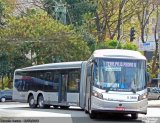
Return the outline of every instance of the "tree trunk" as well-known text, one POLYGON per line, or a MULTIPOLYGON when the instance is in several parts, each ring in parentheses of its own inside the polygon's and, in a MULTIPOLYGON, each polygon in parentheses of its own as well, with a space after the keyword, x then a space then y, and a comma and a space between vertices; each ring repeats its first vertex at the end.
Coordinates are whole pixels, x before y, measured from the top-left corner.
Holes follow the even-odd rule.
POLYGON ((101 41, 101 33, 102 33, 100 29, 100 20, 97 12, 95 13, 96 19, 95 18, 96 23, 96 27, 98 38, 98 45, 101 41))

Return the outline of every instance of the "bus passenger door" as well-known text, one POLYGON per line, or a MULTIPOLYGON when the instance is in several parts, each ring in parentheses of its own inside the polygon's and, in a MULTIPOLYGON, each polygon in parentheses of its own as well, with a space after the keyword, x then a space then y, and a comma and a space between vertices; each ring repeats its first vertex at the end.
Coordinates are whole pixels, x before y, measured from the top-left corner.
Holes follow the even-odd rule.
POLYGON ((62 74, 61 77, 60 92, 59 95, 59 103, 66 103, 66 102, 67 98, 66 100, 67 96, 67 84, 68 78, 68 74, 62 74))

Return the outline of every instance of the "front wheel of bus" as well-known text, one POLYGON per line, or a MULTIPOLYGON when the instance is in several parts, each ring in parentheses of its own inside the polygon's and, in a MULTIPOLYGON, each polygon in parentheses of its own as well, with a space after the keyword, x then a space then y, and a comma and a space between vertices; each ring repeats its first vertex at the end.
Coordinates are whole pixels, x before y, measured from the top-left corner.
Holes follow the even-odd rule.
POLYGON ((92 100, 88 99, 88 112, 91 119, 94 119, 95 118, 95 114, 91 109, 91 101, 92 100))
POLYGON ((132 120, 133 119, 137 119, 138 118, 138 114, 136 113, 132 114, 131 115, 132 120))
POLYGON ((32 108, 36 108, 37 104, 36 106, 35 101, 33 96, 32 94, 29 98, 28 103, 29 101, 29 106, 32 108))
POLYGON ((89 111, 89 115, 91 119, 97 118, 95 117, 95 113, 91 111, 90 113, 89 111))
POLYGON ((90 113, 85 109, 86 110, 84 110, 86 114, 90 113))

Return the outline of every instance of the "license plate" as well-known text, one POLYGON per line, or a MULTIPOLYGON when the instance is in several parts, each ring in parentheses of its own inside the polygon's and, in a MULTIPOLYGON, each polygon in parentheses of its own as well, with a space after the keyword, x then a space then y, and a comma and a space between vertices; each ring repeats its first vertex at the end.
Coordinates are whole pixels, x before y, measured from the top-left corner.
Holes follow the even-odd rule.
POLYGON ((126 109, 123 107, 116 107, 116 110, 120 111, 124 111, 126 109))

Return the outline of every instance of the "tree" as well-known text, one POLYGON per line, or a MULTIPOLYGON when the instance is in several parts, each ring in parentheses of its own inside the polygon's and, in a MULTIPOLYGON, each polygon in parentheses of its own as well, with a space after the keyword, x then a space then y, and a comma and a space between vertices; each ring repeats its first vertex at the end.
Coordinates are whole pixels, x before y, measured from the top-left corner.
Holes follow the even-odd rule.
POLYGON ((155 46, 154 57, 153 55, 152 59, 148 64, 148 71, 150 72, 151 78, 156 78, 159 72, 159 56, 158 49, 159 51, 158 44, 159 44, 158 41, 157 33, 159 32, 157 32, 158 30, 159 21, 158 23, 159 19, 159 13, 160 15, 159 11, 159 7, 158 3, 155 7, 155 11, 156 9, 155 14, 156 15, 155 18, 156 22, 155 20, 155 23, 154 27, 155 25, 154 32, 154 37, 156 48, 155 46))
POLYGON ((96 6, 89 0, 60 0, 62 1, 56 0, 40 0, 41 2, 36 1, 34 4, 42 9, 43 9, 50 15, 55 19, 60 20, 67 23, 68 24, 72 24, 76 26, 78 26, 82 25, 84 21, 83 20, 83 16, 84 14, 89 12, 94 13, 96 9, 96 6), (64 20, 61 20, 62 19, 64 20))
POLYGON ((43 11, 37 11, 33 13, 28 10, 28 13, 23 16, 11 16, 8 18, 6 26, 2 28, 0 28, 0 55, 0 64, 1 68, 0 69, 0 73, 2 82, 2 86, 4 89, 4 77, 6 78, 7 76, 12 74, 13 75, 14 70, 18 68, 21 68, 37 64, 41 64, 54 62, 69 61, 74 61, 85 60, 89 57, 90 53, 87 43, 84 42, 83 37, 79 34, 75 32, 71 26, 66 26, 54 20, 43 11), (12 72, 9 75, 8 72, 12 72), (29 57, 26 56, 29 55, 29 57))
POLYGON ((4 4, 1 0, 0 3, 0 25, 3 25, 3 21, 4 13, 4 4))
POLYGON ((4 78, 7 77, 10 79, 11 78, 10 73, 12 72, 10 60, 11 55, 9 54, 12 52, 13 48, 11 47, 12 46, 2 40, 0 40, 0 76, 1 80, 0 78, 1 84, 1 88, 4 89, 5 88, 4 83, 5 85, 4 80, 4 78))
POLYGON ((7 23, 8 16, 13 9, 14 8, 10 5, 12 3, 16 2, 15 1, 15 0, 10 1, 8 0, 0 0, 0 81, 1 89, 3 89, 7 86, 12 87, 9 85, 11 85, 10 81, 11 77, 11 73, 13 73, 12 66, 10 62, 11 58, 11 54, 9 54, 13 51, 13 47, 9 44, 3 40, 3 35, 5 35, 5 33, 1 33, 4 31, 2 31, 5 27, 7 23), (10 3, 9 5, 8 3, 9 3, 10 3), (8 81, 5 81, 6 80, 8 81))
POLYGON ((132 0, 131 3, 132 1, 132 6, 134 7, 136 15, 137 15, 138 21, 140 26, 141 34, 141 39, 144 44, 146 42, 144 36, 148 34, 149 33, 145 31, 148 31, 146 28, 149 22, 149 20, 155 9, 155 5, 151 2, 153 1, 145 0, 137 0, 139 1, 132 0), (138 8, 140 9, 137 9, 138 8))
POLYGON ((116 40, 108 40, 104 42, 101 42, 99 46, 96 48, 101 49, 116 49, 114 48, 121 49, 135 50, 137 50, 137 48, 136 44, 129 42, 128 42, 124 44, 120 42, 119 42, 116 40))
POLYGON ((7 27, 0 32, 8 41, 18 43, 18 45, 24 44, 23 46, 23 50, 21 51, 23 54, 27 54, 30 52, 36 55, 36 57, 32 59, 32 63, 39 64, 51 62, 54 62, 54 59, 58 59, 57 58, 61 61, 86 60, 84 59, 88 58, 88 56, 90 53, 89 49, 87 45, 83 40, 82 36, 78 34, 73 30, 71 26, 66 26, 54 20, 50 17, 43 11, 37 11, 37 13, 21 17, 11 17, 9 21, 8 22, 8 27, 7 27))
POLYGON ((130 21, 131 18, 134 14, 134 10, 133 12, 130 6, 130 1, 128 0, 116 0, 112 1, 100 0, 97 3, 97 10, 95 14, 95 18, 96 32, 98 38, 98 42, 103 42, 106 38, 111 39, 121 40, 120 39, 124 34, 123 35, 124 31, 122 29, 125 23, 130 21))

